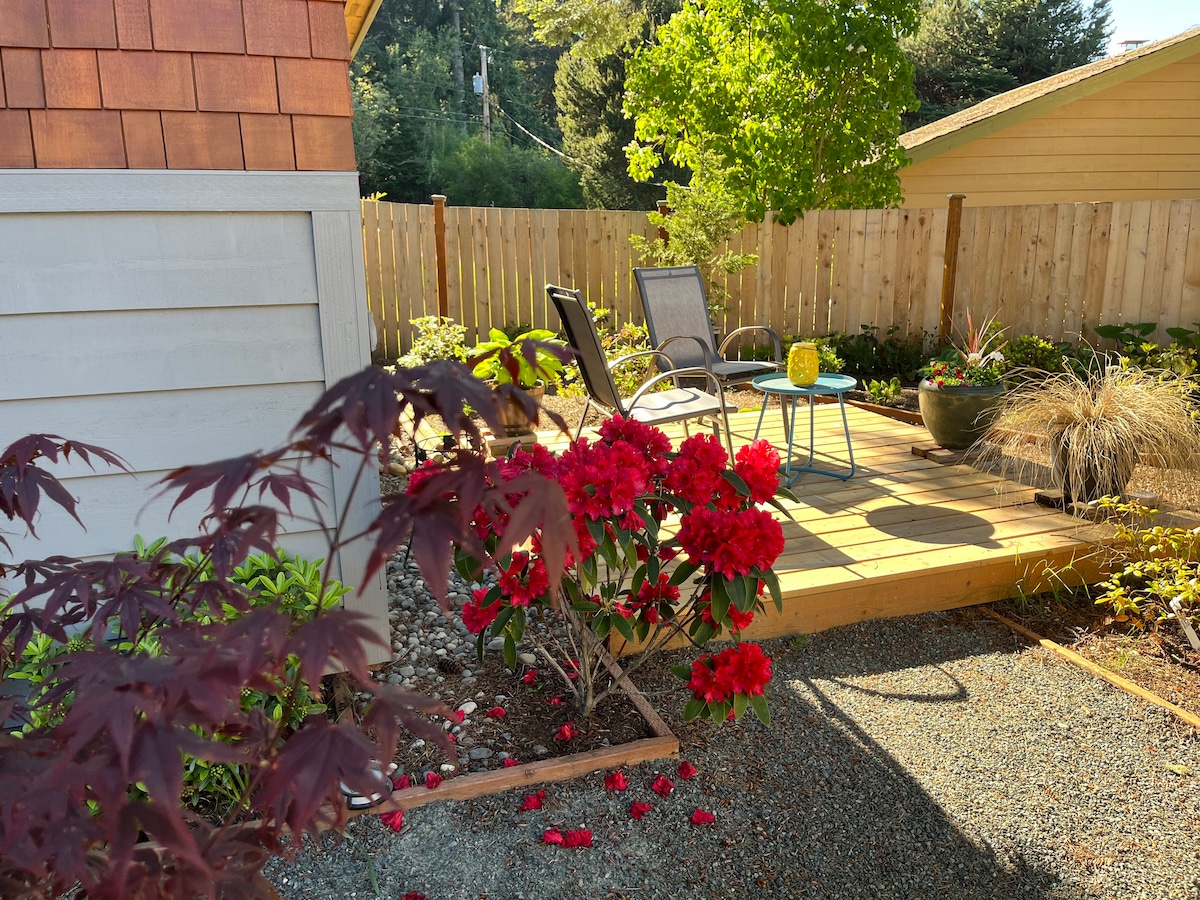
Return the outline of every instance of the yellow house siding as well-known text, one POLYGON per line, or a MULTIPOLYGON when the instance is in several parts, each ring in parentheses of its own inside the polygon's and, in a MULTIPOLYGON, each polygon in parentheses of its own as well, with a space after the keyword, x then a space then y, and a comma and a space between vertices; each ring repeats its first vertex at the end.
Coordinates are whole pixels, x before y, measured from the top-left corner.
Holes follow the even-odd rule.
POLYGON ((910 166, 900 172, 907 206, 940 206, 950 192, 966 194, 965 204, 971 206, 1200 197, 1200 57, 1194 56, 1117 85, 910 166))

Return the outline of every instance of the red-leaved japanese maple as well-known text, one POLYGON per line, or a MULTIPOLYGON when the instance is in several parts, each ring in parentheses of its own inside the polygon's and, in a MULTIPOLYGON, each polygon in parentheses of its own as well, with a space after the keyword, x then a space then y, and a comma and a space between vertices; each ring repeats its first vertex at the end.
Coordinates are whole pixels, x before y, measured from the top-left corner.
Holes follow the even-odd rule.
MULTIPOLYGON (((91 897, 247 897, 270 892, 259 872, 265 861, 306 834, 346 820, 339 782, 367 794, 377 787, 370 762, 392 756, 400 727, 450 748, 445 736, 424 714, 444 710, 428 698, 373 680, 367 668, 365 646, 378 640, 358 612, 334 608, 301 623, 269 606, 250 609, 245 591, 228 576, 250 554, 274 549, 286 513, 311 521, 322 508, 310 465, 348 452, 356 462, 354 484, 369 483, 380 445, 429 416, 440 416, 460 446, 480 447, 481 435, 464 410, 470 406, 493 428, 500 427, 498 408, 511 398, 536 416, 536 404, 509 384, 494 392, 457 363, 441 362, 410 369, 367 369, 332 386, 304 416, 282 447, 173 471, 161 486, 178 504, 195 495, 208 500, 198 533, 169 542, 147 557, 125 552, 107 560, 48 559, 0 564, 0 573, 19 587, 0 603, 0 678, 37 634, 65 643, 82 631, 92 637, 86 648, 57 657, 52 687, 38 700, 54 714, 19 738, 0 730, 0 896, 54 897, 78 885, 91 897), (294 730, 241 702, 244 691, 270 691, 294 703, 302 685, 313 689, 333 669, 342 669, 371 700, 360 722, 309 716, 294 730), (184 756, 209 762, 246 764, 251 774, 234 810, 220 822, 207 821, 180 802, 184 756), (155 658, 117 650, 114 633, 130 646, 153 628, 166 651, 155 658), (213 576, 203 581, 179 560, 190 553, 211 562, 213 576), (245 614, 232 622, 222 618, 225 603, 245 614), (209 625, 180 614, 202 610, 209 625)), ((454 544, 482 559, 507 553, 537 531, 551 586, 556 587, 571 538, 563 490, 534 471, 506 481, 481 454, 465 449, 423 485, 387 503, 364 531, 352 534, 345 521, 322 522, 330 561, 352 540, 371 545, 363 584, 406 542, 434 594, 445 597, 454 544), (469 525, 478 509, 504 524, 500 546, 486 547, 469 525)), ((102 449, 50 435, 34 435, 0 449, 0 517, 34 531, 39 506, 47 500, 78 518, 75 501, 47 466, 70 457, 123 469, 123 460, 102 449)), ((27 716, 22 697, 0 696, 0 719, 13 723, 27 716)))

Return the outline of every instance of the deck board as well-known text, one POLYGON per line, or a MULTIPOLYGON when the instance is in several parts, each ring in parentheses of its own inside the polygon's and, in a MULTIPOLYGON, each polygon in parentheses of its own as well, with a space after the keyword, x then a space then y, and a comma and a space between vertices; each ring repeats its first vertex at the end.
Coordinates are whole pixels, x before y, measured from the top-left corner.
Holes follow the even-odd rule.
MULTIPOLYGON (((783 502, 792 519, 776 513, 783 525, 786 547, 775 567, 785 599, 782 614, 771 605, 744 634, 752 639, 811 632, 871 619, 969 606, 1048 588, 1047 567, 1073 566, 1074 581, 1101 579, 1100 528, 1033 503, 1033 489, 963 465, 944 465, 913 455, 912 445, 929 440, 925 430, 848 406, 847 413, 858 471, 849 481, 804 473, 792 487, 798 501, 783 502)), ((816 407, 816 465, 849 467, 840 414, 836 405, 816 407)), ((730 416, 735 449, 753 438, 759 412, 749 411, 730 416)), ((764 418, 762 434, 778 447, 787 448, 781 416, 772 407, 764 418)), ((808 412, 801 408, 796 437, 798 448, 807 456, 808 412)), ((548 446, 561 449, 566 439, 551 432, 540 436, 548 446)), ((678 426, 665 429, 676 447, 683 433, 678 426)))

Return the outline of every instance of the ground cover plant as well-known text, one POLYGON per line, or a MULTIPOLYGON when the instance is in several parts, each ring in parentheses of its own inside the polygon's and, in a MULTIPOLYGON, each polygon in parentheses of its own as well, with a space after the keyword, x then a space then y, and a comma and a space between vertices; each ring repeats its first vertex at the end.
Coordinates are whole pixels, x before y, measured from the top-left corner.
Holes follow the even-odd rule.
MULTIPOLYGON (((492 392, 458 363, 440 362, 410 370, 368 369, 331 387, 305 415, 285 444, 274 450, 172 471, 162 487, 178 504, 195 495, 208 500, 199 533, 107 560, 83 561, 59 557, 0 565, 0 573, 18 584, 0 619, 0 676, 19 666, 29 643, 46 637, 69 648, 54 660, 53 686, 35 699, 41 721, 20 735, 0 734, 0 895, 50 898, 79 886, 90 896, 269 896, 270 889, 258 874, 266 860, 311 831, 345 821, 339 781, 364 793, 376 788, 371 761, 390 758, 401 727, 448 748, 444 732, 427 719, 439 704, 369 677, 364 647, 375 638, 355 611, 317 607, 310 619, 299 621, 271 601, 255 608, 232 574, 253 552, 268 552, 277 544, 284 510, 311 519, 322 511, 309 467, 345 450, 356 462, 359 483, 377 462, 378 446, 395 434, 403 411, 416 423, 435 415, 465 443, 480 442, 479 426, 463 412, 467 404, 488 424, 498 425, 498 406, 512 398, 536 414, 534 403, 511 386, 492 392), (245 767, 250 774, 223 819, 211 822, 182 802, 185 759, 245 767), (294 728, 292 713, 331 668, 345 670, 357 690, 372 697, 360 720, 308 715, 294 728), (247 690, 276 695, 283 705, 277 717, 244 700, 247 690), (157 656, 121 649, 112 636, 134 648, 153 633, 165 651, 157 656), (180 561, 193 553, 211 575, 180 561), (82 634, 88 644, 69 647, 82 634)), ((463 543, 485 560, 489 552, 468 525, 476 506, 492 511, 497 521, 495 552, 505 553, 544 523, 568 515, 562 488, 532 472, 501 483, 494 464, 464 450, 440 480, 385 507, 362 533, 349 533, 344 519, 323 522, 330 558, 354 539, 369 542, 368 580, 401 542, 409 545, 431 589, 444 598, 453 542, 463 543)), ((48 435, 34 435, 0 449, 0 515, 35 534, 39 506, 53 502, 80 520, 75 501, 50 470, 67 457, 121 467, 121 460, 102 449, 48 435)), ((569 537, 550 529, 542 539, 549 580, 557 583, 569 537)), ((0 718, 31 721, 35 712, 23 698, 7 692, 0 702, 0 718)), ((334 582, 327 566, 321 577, 323 594, 334 582)))

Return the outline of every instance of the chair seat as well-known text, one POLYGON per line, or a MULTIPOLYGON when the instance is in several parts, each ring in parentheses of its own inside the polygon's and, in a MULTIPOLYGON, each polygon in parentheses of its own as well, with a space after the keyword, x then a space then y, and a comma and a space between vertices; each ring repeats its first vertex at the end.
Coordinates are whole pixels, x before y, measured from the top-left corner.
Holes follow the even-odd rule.
MULTIPOLYGON (((639 398, 637 405, 628 410, 631 418, 645 424, 652 424, 679 421, 705 415, 719 415, 722 411, 722 404, 716 396, 697 389, 687 388, 677 388, 655 393, 649 393, 639 398)), ((724 405, 725 412, 737 412, 737 405, 727 402, 724 405)))
POLYGON ((711 369, 723 382, 735 381, 741 378, 749 380, 756 375, 778 371, 783 368, 783 364, 767 361, 743 361, 737 360, 731 361, 720 360, 712 362, 711 369))

